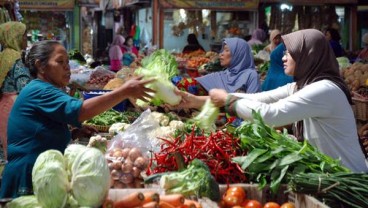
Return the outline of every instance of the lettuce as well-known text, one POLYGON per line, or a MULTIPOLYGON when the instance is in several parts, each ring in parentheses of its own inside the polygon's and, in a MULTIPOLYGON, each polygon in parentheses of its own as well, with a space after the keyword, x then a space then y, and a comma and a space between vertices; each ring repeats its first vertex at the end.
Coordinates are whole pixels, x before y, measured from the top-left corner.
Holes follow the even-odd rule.
POLYGON ((14 199, 10 202, 6 204, 6 207, 9 208, 41 208, 41 205, 39 204, 35 195, 29 195, 27 196, 22 196, 14 199))
POLYGON ((197 126, 202 129, 208 131, 213 131, 216 129, 215 122, 219 114, 219 108, 215 107, 213 103, 212 103, 210 99, 207 99, 205 103, 202 107, 200 113, 195 117, 193 119, 197 126))

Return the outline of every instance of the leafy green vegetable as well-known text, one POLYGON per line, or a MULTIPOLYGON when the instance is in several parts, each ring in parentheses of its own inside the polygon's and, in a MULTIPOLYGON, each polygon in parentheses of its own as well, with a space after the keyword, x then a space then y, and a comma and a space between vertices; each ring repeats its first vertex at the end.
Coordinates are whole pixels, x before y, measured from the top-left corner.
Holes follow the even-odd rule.
POLYGON ((43 207, 64 207, 67 202, 69 188, 68 176, 66 170, 64 169, 65 165, 64 158, 60 152, 56 150, 47 150, 39 155, 34 165, 32 172, 32 180, 34 192, 40 205, 43 207))
POLYGON ((316 173, 297 173, 299 174, 292 175, 288 186, 290 190, 296 193, 301 193, 313 195, 331 207, 353 207, 355 208, 368 207, 368 174, 364 173, 336 173, 332 174, 316 173))
POLYGON ((72 165, 72 169, 71 170, 72 174, 71 183, 72 195, 77 202, 79 206, 92 207, 96 207, 100 206, 103 202, 108 192, 110 185, 110 172, 108 167, 107 162, 102 152, 97 149, 93 148, 87 148, 82 151, 78 153, 72 165))
POLYGON ((288 183, 288 176, 297 173, 301 171, 315 173, 327 173, 350 172, 350 170, 342 166, 339 160, 336 160, 322 153, 309 144, 307 140, 302 143, 293 139, 287 134, 286 129, 283 133, 279 133, 274 129, 266 125, 259 113, 253 111, 253 121, 244 121, 241 126, 236 129, 235 135, 241 139, 241 148, 248 151, 248 155, 233 158, 233 161, 239 164, 245 171, 250 181, 259 183, 261 188, 270 183, 272 192, 276 193, 281 183, 288 183))
POLYGON ((160 184, 161 188, 165 189, 166 193, 180 193, 187 196, 195 195, 201 197, 207 197, 214 201, 218 201, 220 198, 220 193, 219 186, 215 179, 211 174, 209 169, 207 165, 198 159, 193 159, 189 164, 187 168, 180 172, 173 172, 165 174, 161 174, 160 184))
POLYGON ((29 196, 22 196, 14 199, 10 202, 6 204, 6 207, 9 208, 41 208, 41 206, 38 202, 36 196, 32 195, 27 195, 29 196))
POLYGON ((197 116, 193 118, 193 121, 202 129, 208 131, 215 131, 216 129, 216 127, 215 122, 219 114, 219 108, 215 107, 213 103, 212 103, 210 99, 207 99, 200 112, 197 116))

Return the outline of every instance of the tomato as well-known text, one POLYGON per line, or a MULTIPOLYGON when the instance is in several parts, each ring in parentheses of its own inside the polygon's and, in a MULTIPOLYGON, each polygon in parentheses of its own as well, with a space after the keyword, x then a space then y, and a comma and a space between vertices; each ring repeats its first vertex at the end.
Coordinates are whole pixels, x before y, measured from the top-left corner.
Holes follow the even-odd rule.
POLYGON ((241 206, 237 205, 232 207, 230 208, 244 208, 241 206))
POLYGON ((268 202, 262 207, 265 208, 280 208, 280 205, 278 203, 272 202, 268 202))
POLYGON ((242 203, 244 199, 240 197, 228 195, 226 196, 225 196, 223 200, 224 200, 226 207, 234 207, 232 206, 240 205, 242 203))
POLYGON ((280 208, 295 208, 295 204, 291 202, 287 202, 283 204, 282 204, 280 208))
POLYGON ((247 204, 246 203, 245 208, 262 208, 262 205, 259 201, 255 200, 249 200, 247 204))
POLYGON ((243 198, 243 200, 246 199, 246 194, 245 190, 241 187, 233 186, 235 187, 229 187, 231 188, 227 189, 225 196, 227 195, 236 196, 243 198))

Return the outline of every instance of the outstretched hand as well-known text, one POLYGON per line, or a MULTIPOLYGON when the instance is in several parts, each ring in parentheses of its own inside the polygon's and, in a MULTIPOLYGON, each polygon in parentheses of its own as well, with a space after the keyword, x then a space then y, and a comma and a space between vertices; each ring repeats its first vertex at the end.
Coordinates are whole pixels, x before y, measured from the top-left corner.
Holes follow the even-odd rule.
POLYGON ((211 102, 217 107, 221 107, 225 106, 226 102, 226 97, 227 99, 228 94, 225 90, 221 89, 213 89, 209 91, 209 95, 211 99, 211 102))
POLYGON ((143 76, 136 76, 138 77, 133 77, 126 81, 123 86, 125 89, 129 98, 135 99, 139 99, 145 102, 149 102, 150 99, 152 99, 152 94, 156 92, 155 91, 145 86, 155 80, 153 79, 151 79, 143 80, 143 76))

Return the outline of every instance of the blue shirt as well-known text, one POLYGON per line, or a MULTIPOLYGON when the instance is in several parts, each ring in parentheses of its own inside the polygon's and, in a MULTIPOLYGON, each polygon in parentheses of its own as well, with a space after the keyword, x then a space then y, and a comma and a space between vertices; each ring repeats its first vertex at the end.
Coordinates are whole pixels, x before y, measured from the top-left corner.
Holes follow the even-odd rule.
POLYGON ((28 194, 32 192, 32 169, 35 161, 40 153, 50 149, 55 149, 64 152, 71 138, 70 132, 67 125, 80 126, 78 119, 80 110, 82 105, 82 101, 70 96, 58 88, 49 83, 37 79, 32 81, 22 89, 15 102, 9 117, 8 128, 8 163, 5 167, 3 174, 0 197, 16 197, 23 194, 28 194))

